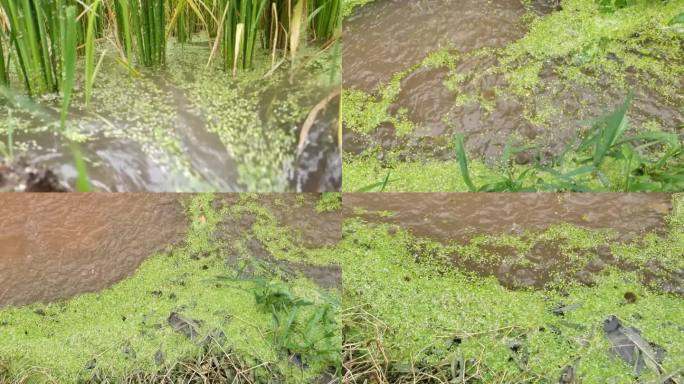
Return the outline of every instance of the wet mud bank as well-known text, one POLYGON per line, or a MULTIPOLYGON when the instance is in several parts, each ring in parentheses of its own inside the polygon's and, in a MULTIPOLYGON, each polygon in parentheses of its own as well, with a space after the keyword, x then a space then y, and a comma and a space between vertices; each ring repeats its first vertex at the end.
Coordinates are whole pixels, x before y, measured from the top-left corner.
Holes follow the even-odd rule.
POLYGON ((357 9, 352 16, 345 20, 343 34, 344 43, 343 47, 344 87, 361 89, 369 92, 374 90, 379 84, 388 83, 393 75, 410 67, 421 60, 430 53, 441 48, 452 47, 464 51, 487 47, 499 47, 523 35, 526 30, 517 22, 524 13, 524 9, 519 0, 508 0, 493 2, 442 0, 421 0, 409 2, 397 0, 374 1, 357 9))
MULTIPOLYGON (((468 190, 467 185, 446 178, 461 179, 461 174, 451 171, 457 159, 454 137, 462 134, 474 175, 485 177, 500 173, 499 166, 521 174, 524 170, 552 168, 564 174, 580 167, 585 148, 577 144, 595 133, 604 117, 627 99, 629 123, 625 136, 643 143, 658 135, 667 135, 674 142, 682 142, 680 127, 683 123, 681 85, 684 62, 681 55, 681 26, 675 22, 684 9, 676 3, 631 6, 609 12, 600 10, 593 0, 465 2, 426 0, 410 2, 375 1, 356 9, 344 27, 344 103, 346 191, 354 191, 382 180, 388 172, 394 174, 396 181, 388 183, 387 190, 429 192, 449 190, 468 190), (435 177, 425 180, 420 174, 421 166, 427 166, 435 177)), ((666 152, 661 143, 635 149, 644 159, 659 158, 666 152)), ((676 156, 668 172, 676 172, 682 158, 676 156)))
MULTIPOLYGON (((344 238, 337 254, 344 271, 344 380, 351 383, 376 382, 402 383, 419 382, 532 382, 575 383, 584 382, 681 381, 684 345, 682 273, 684 248, 684 207, 681 194, 668 201, 658 196, 643 206, 655 203, 664 218, 663 232, 642 232, 630 241, 616 241, 599 228, 582 228, 580 224, 563 224, 535 216, 525 196, 520 196, 520 221, 530 225, 521 236, 516 232, 494 235, 500 224, 467 216, 470 206, 464 203, 458 207, 466 213, 463 221, 476 224, 477 231, 464 242, 446 242, 443 229, 436 225, 431 239, 424 224, 420 237, 414 234, 418 219, 410 217, 418 208, 399 209, 400 204, 394 205, 395 218, 406 217, 408 230, 392 222, 392 211, 379 209, 371 213, 368 207, 391 206, 392 194, 386 194, 387 203, 372 202, 364 206, 360 198, 345 208, 344 238), (349 215, 356 204, 362 208, 349 215), (649 275, 658 269, 660 276, 649 275)), ((495 215, 503 220, 510 213, 500 204, 495 215)), ((438 218, 440 214, 427 208, 422 217, 438 218)), ((425 206, 448 211, 445 203, 432 203, 425 206)), ((591 214, 597 210, 588 204, 584 213, 591 214)), ((451 222, 460 221, 453 210, 451 222)), ((550 213, 560 207, 551 202, 550 213)), ((635 216, 625 220, 639 221, 639 212, 635 216)), ((647 207, 642 214, 650 221, 647 207)), ((573 208, 581 212, 580 202, 573 208)))
MULTIPOLYGON (((160 238, 170 241, 169 231, 178 230, 176 245, 165 242, 160 251, 150 254, 123 279, 102 290, 53 301, 32 295, 30 305, 16 306, 14 301, 0 311, 0 380, 42 380, 62 382, 142 381, 219 382, 236 380, 253 383, 288 382, 296 383, 339 382, 341 337, 339 324, 341 271, 332 254, 331 244, 340 241, 329 233, 314 234, 315 230, 340 234, 340 195, 303 195, 199 194, 157 197, 172 207, 173 216, 158 203, 150 222, 127 223, 126 212, 135 212, 139 217, 147 207, 142 204, 115 205, 116 199, 108 199, 119 215, 106 221, 122 224, 118 229, 119 238, 104 239, 96 234, 72 240, 79 232, 71 224, 77 215, 69 215, 68 203, 54 213, 56 217, 67 217, 64 236, 86 252, 98 246, 114 250, 105 255, 93 256, 94 261, 109 260, 108 269, 122 271, 125 267, 115 251, 130 252, 131 248, 151 242, 133 240, 123 226, 147 228, 160 238), (317 215, 324 217, 307 225, 301 223, 317 215), (278 218, 287 218, 297 226, 291 226, 278 218), (57 349, 60 357, 54 360, 57 349)), ((0 241, 4 253, 23 255, 23 269, 14 271, 17 279, 27 279, 26 270, 35 269, 24 233, 35 233, 42 223, 29 221, 29 229, 16 224, 18 236, 0 241)), ((64 279, 80 277, 82 270, 64 269, 62 273, 64 279)), ((96 216, 97 206, 81 204, 82 210, 96 216)), ((41 240, 38 244, 64 250, 64 245, 41 240)), ((18 204, 31 195, 19 195, 6 205, 18 204)), ((35 214, 48 209, 47 205, 35 205, 35 214)), ((23 287, 9 281, 2 284, 17 290, 23 287)), ((88 223, 96 228, 98 221, 91 218, 88 223)))

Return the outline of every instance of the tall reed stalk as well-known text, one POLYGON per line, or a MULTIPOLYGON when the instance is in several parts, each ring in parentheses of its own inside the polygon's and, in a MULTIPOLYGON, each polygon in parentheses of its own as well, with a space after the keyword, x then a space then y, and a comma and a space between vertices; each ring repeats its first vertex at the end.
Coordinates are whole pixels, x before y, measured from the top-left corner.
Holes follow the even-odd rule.
POLYGON ((1 31, 0 33, 0 86, 6 86, 9 84, 8 67, 5 58, 5 50, 3 41, 4 37, 1 31))
MULTIPOLYGON (((75 83, 77 64, 78 31, 77 12, 77 8, 74 6, 69 6, 64 10, 64 15, 61 19, 60 28, 62 60, 62 88, 61 127, 62 131, 66 131, 67 117, 71 102, 75 83)), ((81 154, 80 149, 77 144, 70 142, 70 146, 78 174, 76 186, 77 191, 82 192, 87 192, 91 190, 86 164, 81 154)))
POLYGON ((98 11, 101 0, 95 0, 90 4, 90 8, 88 11, 88 16, 85 43, 85 103, 87 107, 90 103, 96 73, 95 62, 95 45, 96 25, 99 15, 98 11))
POLYGON ((138 59, 143 66, 148 67, 160 67, 165 63, 166 53, 166 42, 165 27, 166 23, 165 6, 166 0, 129 0, 132 31, 135 34, 138 52, 138 59))
POLYGON ((126 60, 129 64, 132 62, 133 48, 133 37, 131 25, 131 14, 129 0, 114 0, 114 13, 116 22, 118 39, 121 44, 126 60))
POLYGON ((251 68, 253 64, 256 45, 258 41, 258 37, 262 27, 262 17, 267 8, 268 0, 219 0, 218 4, 221 11, 222 48, 226 70, 230 69, 234 72, 237 67, 244 68, 251 68))
POLYGON ((316 14, 313 20, 313 29, 315 38, 321 40, 329 40, 339 35, 341 23, 341 0, 314 0, 313 3, 314 3, 313 7, 316 14))
POLYGON ((63 1, 4 0, 0 0, 1 5, 8 19, 10 27, 10 38, 14 43, 19 67, 27 89, 30 95, 38 95, 48 92, 53 92, 59 89, 58 79, 60 72, 59 65, 60 61, 59 50, 55 49, 59 40, 59 30, 55 29, 58 24, 63 1))

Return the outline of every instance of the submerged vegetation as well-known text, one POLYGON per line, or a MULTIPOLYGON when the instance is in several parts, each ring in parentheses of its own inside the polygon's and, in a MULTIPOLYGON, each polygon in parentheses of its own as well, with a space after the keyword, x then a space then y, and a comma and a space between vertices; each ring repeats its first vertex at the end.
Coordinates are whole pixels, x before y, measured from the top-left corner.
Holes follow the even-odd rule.
POLYGON ((684 312, 681 275, 684 246, 680 196, 675 197, 667 234, 643 233, 626 242, 617 239, 610 229, 594 230, 565 224, 518 235, 474 235, 469 241, 444 244, 416 236, 389 224, 371 224, 358 219, 349 219, 345 225, 345 238, 338 248, 338 257, 344 271, 343 279, 344 381, 350 383, 378 382, 397 383, 477 383, 510 382, 572 383, 681 382, 684 363, 684 312), (617 318, 633 341, 622 341, 627 352, 614 349, 612 324, 617 318), (542 280, 540 285, 530 286, 514 272, 519 268, 542 280))
MULTIPOLYGON (((53 149, 40 146, 35 134, 55 133, 87 149, 106 140, 126 141, 127 157, 133 158, 140 151, 151 160, 137 161, 153 168, 134 170, 142 175, 163 172, 172 179, 166 186, 146 185, 142 189, 163 190, 248 189, 252 191, 287 189, 287 175, 295 160, 296 137, 311 109, 339 85, 340 74, 337 41, 341 24, 341 4, 339 0, 152 0, 25 1, 3 1, 0 8, 1 85, 7 89, 2 94, 26 94, 43 107, 51 110, 58 100, 66 127, 52 131, 57 122, 48 115, 32 116, 34 112, 3 102, 3 123, 0 130, 3 143, 11 142, 15 154, 30 155, 53 149), (75 13, 74 36, 69 35, 67 11, 75 13), (206 164, 205 152, 212 153, 215 164, 206 164), (212 169, 218 166, 241 169, 212 169)), ((123 164, 106 164, 122 155, 95 153, 84 154, 89 167, 110 167, 103 172, 116 172, 123 164)), ((90 183, 102 189, 101 179, 90 183)), ((331 128, 330 137, 338 134, 331 128)))
MULTIPOLYGON (((684 74, 684 62, 681 49, 684 6, 678 1, 650 1, 618 2, 586 0, 566 0, 559 2, 525 1, 526 12, 519 22, 528 33, 500 48, 485 47, 469 51, 460 51, 448 46, 434 51, 418 63, 412 63, 372 90, 344 89, 343 121, 354 143, 354 153, 344 154, 345 191, 364 190, 381 182, 391 172, 386 191, 512 191, 529 190, 552 191, 682 191, 684 157, 682 150, 681 80, 684 74), (443 127, 437 137, 423 121, 412 120, 412 111, 403 106, 412 89, 406 81, 420 74, 429 74, 443 78, 441 85, 453 98, 449 112, 437 117, 443 127), (540 3, 555 3, 555 11, 541 13, 537 9, 540 3), (462 173, 464 158, 470 163, 470 175, 462 173), (613 112, 613 106, 625 99, 627 94, 633 94, 613 112), (459 136, 463 136, 463 148, 459 147, 459 136)), ((434 91, 435 98, 445 94, 434 91)))
MULTIPOLYGON (((191 383, 214 382, 265 383, 283 382, 292 383, 331 382, 340 374, 340 299, 338 289, 322 287, 296 268, 298 264, 284 264, 278 251, 261 255, 240 246, 257 243, 271 250, 272 245, 298 247, 296 237, 284 234, 272 238, 278 228, 285 230, 255 196, 245 195, 237 201, 223 203, 211 195, 197 195, 186 203, 189 223, 186 241, 146 260, 132 276, 101 292, 84 294, 66 301, 0 309, 0 383, 68 382, 191 383)), ((289 255, 291 259, 301 262, 306 258, 289 255)), ((312 248, 309 252, 316 253, 326 250, 312 248)))

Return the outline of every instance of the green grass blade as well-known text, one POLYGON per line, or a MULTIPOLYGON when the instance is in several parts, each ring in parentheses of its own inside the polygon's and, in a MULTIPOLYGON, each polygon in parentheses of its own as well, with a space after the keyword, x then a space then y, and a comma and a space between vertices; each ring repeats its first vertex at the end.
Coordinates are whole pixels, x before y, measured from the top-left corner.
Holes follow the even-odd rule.
POLYGON ((455 138, 456 154, 460 169, 461 174, 464 181, 471 192, 476 192, 477 189, 472 181, 469 171, 467 156, 465 149, 464 140, 464 136, 461 134, 457 134, 455 138))

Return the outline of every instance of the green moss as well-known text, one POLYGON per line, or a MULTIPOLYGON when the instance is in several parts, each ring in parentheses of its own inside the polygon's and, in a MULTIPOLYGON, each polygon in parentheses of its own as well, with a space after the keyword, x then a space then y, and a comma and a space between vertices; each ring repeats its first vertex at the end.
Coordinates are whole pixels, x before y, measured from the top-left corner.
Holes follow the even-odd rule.
MULTIPOLYGON (((684 308, 683 298, 651 289, 639 273, 608 268, 596 275, 593 286, 582 285, 563 277, 545 290, 508 290, 493 278, 473 276, 467 263, 452 264, 452 259, 446 257, 456 249, 472 248, 475 261, 484 262, 480 246, 487 244, 508 245, 522 253, 537 241, 562 239, 567 249, 599 247, 610 237, 609 232, 597 232, 567 225, 558 226, 539 233, 532 232, 519 236, 478 236, 465 245, 454 244, 446 246, 424 239, 417 239, 407 232, 384 225, 369 225, 351 218, 345 224, 345 235, 337 256, 343 268, 346 339, 359 363, 366 361, 368 370, 375 364, 396 380, 429 374, 446 382, 453 379, 452 370, 459 361, 467 363, 469 372, 482 382, 530 381, 537 382, 557 382, 563 368, 579 359, 577 375, 585 383, 633 382, 632 367, 608 352, 611 346, 602 329, 602 322, 610 315, 617 315, 625 324, 638 328, 646 339, 663 347, 667 352, 663 365, 664 372, 672 372, 684 365, 684 335, 681 331, 684 308), (562 316, 553 315, 553 309, 574 303, 580 306, 562 316), (638 299, 632 305, 623 298, 626 292, 633 292, 638 299), (517 354, 510 349, 512 344, 519 345, 517 354)), ((661 238, 661 244, 673 254, 681 253, 683 244, 680 237, 661 238)), ((660 257, 649 249, 655 245, 636 241, 647 256, 640 262, 647 263, 660 257)), ((659 374, 646 371, 641 380, 655 380, 659 374)), ((574 258, 573 263, 587 263, 589 257, 574 258)), ((498 259, 496 265, 506 262, 498 259)))
POLYGON ((340 211, 342 208, 342 197, 341 193, 335 192, 327 192, 321 194, 321 197, 315 207, 316 211, 320 213, 325 212, 340 211))
MULTIPOLYGON (((135 371, 155 372, 162 367, 156 365, 154 355, 161 350, 168 365, 203 354, 201 340, 218 328, 227 336, 222 349, 235 351, 266 383, 269 374, 263 363, 283 374, 288 382, 307 383, 339 362, 339 356, 332 353, 331 348, 336 351, 341 341, 336 318, 339 308, 337 293, 321 289, 303 276, 283 280, 284 274, 271 267, 268 273, 258 270, 249 279, 239 274, 244 264, 229 265, 223 253, 217 252, 219 225, 229 212, 253 212, 264 208, 248 198, 222 209, 215 209, 212 195, 196 195, 186 203, 190 220, 186 245, 152 257, 145 261, 132 276, 101 292, 85 294, 66 301, 0 309, 0 366, 9 368, 0 368, 0 381, 13 374, 21 375, 27 367, 33 367, 60 382, 71 382, 92 376, 96 372, 108 375, 116 381, 135 371), (192 340, 172 329, 166 320, 173 311, 200 322, 200 335, 192 340), (275 291, 302 302, 295 311, 287 306, 281 311, 262 305, 275 291), (286 347, 292 353, 299 353, 310 368, 304 371, 289 362, 281 354, 286 347), (287 328, 280 326, 290 313, 293 317, 287 328)), ((257 261, 252 258, 246 261, 251 265, 257 261)))

